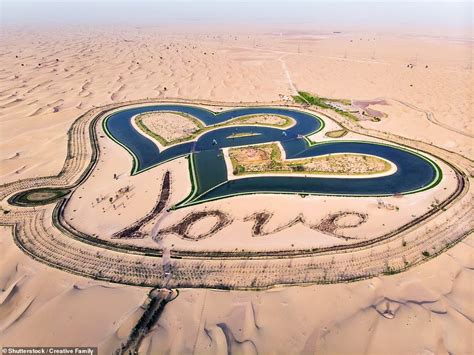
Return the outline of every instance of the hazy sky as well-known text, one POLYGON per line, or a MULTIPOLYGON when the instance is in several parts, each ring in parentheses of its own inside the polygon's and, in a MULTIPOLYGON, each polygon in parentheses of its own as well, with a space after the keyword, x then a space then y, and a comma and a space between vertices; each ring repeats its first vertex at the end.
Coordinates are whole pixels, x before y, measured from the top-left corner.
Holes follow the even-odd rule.
POLYGON ((18 24, 22 25, 33 24, 94 24, 98 23, 109 24, 171 24, 175 23, 214 24, 252 23, 275 24, 283 26, 294 24, 307 24, 317 26, 350 27, 359 25, 381 27, 425 26, 472 27, 472 1, 406 1, 402 0, 382 1, 362 1, 340 0, 333 1, 313 0, 278 1, 266 0, 241 1, 229 0, 212 1, 208 0, 137 0, 59 0, 1 0, 1 21, 5 24, 18 24))

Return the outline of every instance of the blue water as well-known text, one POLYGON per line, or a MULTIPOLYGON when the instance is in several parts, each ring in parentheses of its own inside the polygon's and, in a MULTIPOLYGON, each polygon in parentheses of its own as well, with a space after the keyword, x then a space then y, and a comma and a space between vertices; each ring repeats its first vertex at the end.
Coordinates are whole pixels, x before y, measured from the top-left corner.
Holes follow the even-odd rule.
POLYGON ((248 108, 236 110, 231 110, 217 114, 197 107, 181 105, 157 105, 128 109, 112 114, 106 122, 107 129, 112 136, 133 152, 138 159, 133 175, 153 166, 174 158, 197 151, 247 144, 254 144, 282 139, 291 139, 301 135, 307 135, 321 128, 322 123, 312 115, 297 111, 274 108, 248 108), (218 124, 245 115, 260 114, 264 113, 283 115, 294 118, 297 124, 285 131, 286 136, 282 136, 282 130, 268 127, 247 127, 223 128, 209 132, 201 137, 197 142, 190 142, 173 146, 160 152, 154 143, 135 130, 131 123, 131 116, 151 111, 172 111, 189 114, 199 119, 206 125, 218 124), (233 133, 244 132, 260 132, 262 136, 243 137, 230 139, 225 138, 233 133), (220 143, 216 146, 212 144, 214 138, 220 143))
POLYGON ((202 108, 182 105, 157 105, 123 110, 111 115, 105 122, 109 134, 136 155, 137 160, 132 175, 180 156, 192 154, 196 180, 194 197, 185 204, 196 203, 204 200, 221 198, 235 194, 258 193, 298 193, 340 195, 388 195, 398 193, 406 193, 427 187, 436 179, 438 169, 427 160, 414 153, 391 146, 368 142, 346 141, 310 145, 303 137, 317 131, 323 127, 323 121, 312 115, 300 111, 280 108, 266 108, 262 107, 237 109, 215 114, 202 108), (360 153, 373 155, 389 160, 397 166, 397 172, 389 176, 369 178, 320 178, 313 175, 303 176, 247 177, 227 182, 227 173, 221 148, 264 143, 280 142, 285 151, 287 158, 304 158, 333 153, 360 153), (297 124, 284 130, 270 127, 246 126, 217 128, 202 135, 196 141, 183 143, 160 151, 152 141, 136 131, 130 122, 134 115, 151 111, 172 111, 191 115, 199 119, 206 125, 221 123, 241 116, 255 114, 277 114, 293 118, 297 124), (230 138, 233 133, 256 133, 253 136, 230 138))

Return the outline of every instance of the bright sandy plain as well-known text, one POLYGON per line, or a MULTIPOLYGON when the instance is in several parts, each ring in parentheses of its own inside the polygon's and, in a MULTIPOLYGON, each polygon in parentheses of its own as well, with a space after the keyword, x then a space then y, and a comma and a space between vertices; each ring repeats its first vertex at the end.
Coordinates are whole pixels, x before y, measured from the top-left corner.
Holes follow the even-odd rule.
MULTIPOLYGON (((472 71, 472 39, 363 33, 299 32, 232 33, 215 31, 211 34, 135 27, 118 32, 114 29, 65 29, 61 31, 34 31, 11 29, 4 31, 0 56, 0 149, 1 183, 55 174, 60 171, 66 154, 67 131, 74 119, 95 106, 143 98, 186 98, 238 103, 280 101, 282 97, 294 94, 295 89, 309 91, 325 97, 365 100, 383 98, 388 104, 371 107, 389 115, 380 122, 363 122, 366 126, 434 144, 467 157, 472 157, 473 80, 472 71)), ((280 288, 259 292, 201 290, 193 289, 181 290, 179 297, 167 305, 154 331, 145 338, 141 350, 145 353, 225 353, 229 350, 248 353, 278 352, 399 354, 414 353, 471 353, 473 348, 473 240, 470 236, 443 254, 404 273, 352 283, 280 288), (381 316, 388 306, 396 316, 392 320, 381 316)), ((14 244, 9 227, 0 229, 0 345, 98 345, 102 353, 111 353, 123 342, 142 313, 149 289, 97 282, 50 268, 27 257, 14 244)), ((186 162, 178 160, 130 179, 131 158, 121 147, 104 137, 105 154, 115 158, 104 160, 100 173, 85 184, 82 199, 72 199, 67 215, 77 226, 106 238, 152 208, 165 167, 175 172, 172 198, 175 203, 185 197, 190 189, 186 162), (99 193, 107 194, 130 183, 137 187, 135 197, 141 207, 106 211, 97 219, 97 210, 89 208, 99 193), (113 172, 121 177, 111 185, 113 172)), ((436 197, 442 199, 452 186, 448 172, 442 183, 432 190, 398 199, 388 197, 385 202, 400 206, 400 212, 379 210, 376 198, 368 198, 361 204, 357 199, 344 199, 344 208, 361 209, 371 217, 357 232, 372 237, 385 232, 427 209, 436 197)), ((258 196, 233 198, 210 203, 206 208, 221 208, 243 219, 249 200, 256 211, 285 203, 287 210, 274 208, 276 225, 312 207, 315 221, 328 211, 340 209, 339 198, 258 196)), ((257 249, 285 245, 289 238, 279 235, 252 241, 249 235, 236 232, 247 226, 240 222, 210 239, 201 241, 198 248, 245 247, 257 249)), ((305 246, 314 242, 314 235, 297 226, 285 232, 298 236, 292 243, 305 246)), ((178 211, 163 222, 164 227, 200 206, 178 211)), ((172 235, 163 242, 186 248, 186 242, 172 235)), ((336 241, 326 236, 319 236, 318 243, 328 245, 336 241)))

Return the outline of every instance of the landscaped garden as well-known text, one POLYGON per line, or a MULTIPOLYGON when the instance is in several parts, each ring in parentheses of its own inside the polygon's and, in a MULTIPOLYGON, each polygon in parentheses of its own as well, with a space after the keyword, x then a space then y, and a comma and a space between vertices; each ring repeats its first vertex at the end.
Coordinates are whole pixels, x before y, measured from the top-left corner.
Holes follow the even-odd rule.
POLYGON ((391 166, 389 162, 383 159, 373 156, 367 155, 346 153, 342 154, 330 154, 318 157, 286 160, 282 158, 282 153, 278 144, 273 143, 263 145, 234 148, 229 148, 229 156, 232 163, 232 168, 234 175, 266 173, 289 173, 322 174, 357 175, 376 174, 386 172, 390 170, 391 166))

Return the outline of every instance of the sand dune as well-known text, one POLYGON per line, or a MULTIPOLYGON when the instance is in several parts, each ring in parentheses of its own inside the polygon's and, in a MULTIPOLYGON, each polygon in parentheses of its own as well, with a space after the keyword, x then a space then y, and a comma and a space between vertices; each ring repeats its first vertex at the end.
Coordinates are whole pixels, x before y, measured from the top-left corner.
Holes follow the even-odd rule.
POLYGON ((164 352, 176 353, 189 352, 218 354, 229 351, 240 353, 266 353, 278 348, 280 352, 305 353, 384 354, 390 349, 390 353, 398 354, 430 352, 435 353, 443 352, 469 354, 472 347, 472 315, 463 312, 473 309, 472 297, 462 297, 463 291, 455 289, 461 284, 467 287, 472 283, 472 236, 442 256, 406 273, 349 284, 285 288, 264 292, 223 292, 208 290, 184 290, 176 300, 167 305, 156 330, 145 343, 143 349, 145 353, 164 352), (471 262, 464 266, 459 262, 470 255, 471 262), (457 305, 453 300, 454 293, 459 296, 457 305), (443 264, 443 270, 438 269, 443 264))
MULTIPOLYGON (((74 120, 95 106, 144 98, 182 98, 234 102, 279 101, 301 89, 324 97, 363 100, 385 99, 387 105, 376 104, 369 107, 386 114, 379 122, 364 121, 363 126, 434 144, 472 158, 472 110, 473 104, 472 41, 456 41, 440 38, 371 33, 338 33, 307 31, 248 31, 244 33, 228 33, 216 28, 211 34, 164 27, 156 28, 65 28, 60 31, 3 28, 0 58, 0 184, 26 178, 53 175, 59 172, 66 156, 67 131, 74 120)), ((185 289, 167 305, 154 330, 143 340, 141 353, 275 353, 359 353, 378 354, 439 353, 472 354, 473 292, 473 235, 431 261, 403 273, 347 284, 282 288, 261 292, 199 290, 185 289)), ((11 228, 0 227, 0 345, 98 345, 102 354, 113 353, 127 337, 142 314, 149 289, 108 284, 83 278, 48 267, 29 258, 13 243, 11 228)), ((120 205, 102 212, 91 207, 97 196, 86 196, 73 202, 69 217, 88 232, 100 230, 99 237, 105 237, 133 222, 153 207, 159 187, 151 184, 147 191, 133 190, 129 197, 137 206, 133 212, 120 205)), ((358 207, 375 217, 351 235, 373 236, 413 217, 413 204, 428 209, 435 195, 446 196, 449 185, 440 185, 437 190, 399 200, 389 197, 384 202, 402 207, 399 214, 379 209, 376 199, 369 199, 358 207)), ((100 163, 108 178, 99 173, 89 181, 98 182, 97 195, 135 183, 144 185, 152 181, 160 181, 164 168, 153 169, 132 180, 129 176, 131 159, 123 149, 105 138, 101 141, 105 153, 115 157, 100 163), (120 176, 112 185, 108 183, 112 171, 120 176)), ((322 196, 309 199, 272 197, 251 199, 252 208, 266 210, 273 205, 286 204, 289 213, 278 212, 264 229, 271 231, 297 217, 304 208, 313 208, 307 223, 317 224, 325 210, 339 209, 337 200, 326 201, 322 196)), ((213 202, 208 206, 235 212, 234 229, 218 235, 220 241, 242 247, 266 248, 267 240, 237 233, 241 230, 251 231, 251 221, 246 221, 248 196, 213 202)), ((340 244, 341 240, 310 229, 303 222, 291 228, 296 245, 310 245, 317 237, 322 245, 340 244)), ((169 163, 177 178, 171 199, 175 202, 185 197, 190 186, 184 159, 169 163)), ((166 228, 197 207, 166 215, 150 228, 166 228)), ((170 235, 163 243, 186 247, 186 242, 170 235)), ((202 248, 219 248, 212 239, 200 241, 202 248)), ((273 245, 284 242, 281 234, 275 233, 273 245)), ((198 233, 208 228, 210 223, 195 226, 198 233)), ((359 201, 353 198, 349 203, 355 206, 359 201)), ((152 239, 144 242, 157 246, 152 239)))
POLYGON ((37 263, 21 252, 12 241, 9 228, 1 227, 0 242, 0 268, 2 272, 0 280, 1 299, 0 308, 0 346, 10 346, 30 344, 48 346, 52 344, 78 346, 82 345, 99 344, 103 341, 108 340, 100 347, 104 353, 110 353, 117 348, 130 331, 140 314, 141 305, 146 299, 146 290, 96 282, 61 272, 37 263), (71 326, 78 330, 71 332, 71 326), (35 331, 25 331, 26 328, 35 331))
MULTIPOLYGON (((80 31, 67 31, 63 33, 12 31, 4 38, 5 53, 0 59, 4 68, 3 92, 10 95, 2 100, 0 118, 16 125, 17 118, 31 115, 31 119, 61 120, 67 125, 85 110, 95 105, 147 97, 180 97, 229 101, 264 101, 279 100, 279 94, 293 94, 295 85, 298 89, 313 91, 322 96, 338 98, 371 99, 385 97, 403 101, 432 113, 437 121, 458 131, 472 131, 469 112, 472 105, 472 77, 466 57, 471 44, 443 41, 444 51, 438 51, 439 41, 363 34, 361 42, 354 34, 325 35, 313 41, 306 36, 301 38, 256 34, 250 36, 236 35, 234 41, 227 41, 225 35, 210 37, 206 35, 179 35, 164 31, 158 36, 154 36, 152 31, 130 30, 125 41, 105 28, 86 34, 80 31), (414 68, 407 68, 407 64, 414 64, 414 68), (284 67, 280 62, 284 55, 284 67)), ((430 122, 424 131, 428 135, 445 137, 444 147, 467 154, 468 140, 465 136, 438 127, 430 122)), ((404 133, 405 125, 398 122, 405 114, 390 109, 392 114, 388 117, 395 122, 392 128, 404 133)), ((18 147, 32 152, 32 159, 42 162, 51 161, 26 146, 18 147)), ((59 169, 61 159, 55 159, 44 172, 50 174, 59 169)), ((10 124, 4 124, 3 135, 11 129, 10 124)), ((51 143, 40 141, 51 150, 56 150, 51 143)), ((19 177, 32 176, 24 170, 19 177)), ((22 124, 29 125, 29 121, 25 118, 22 124)), ((2 179, 12 180, 4 175, 2 179)))

